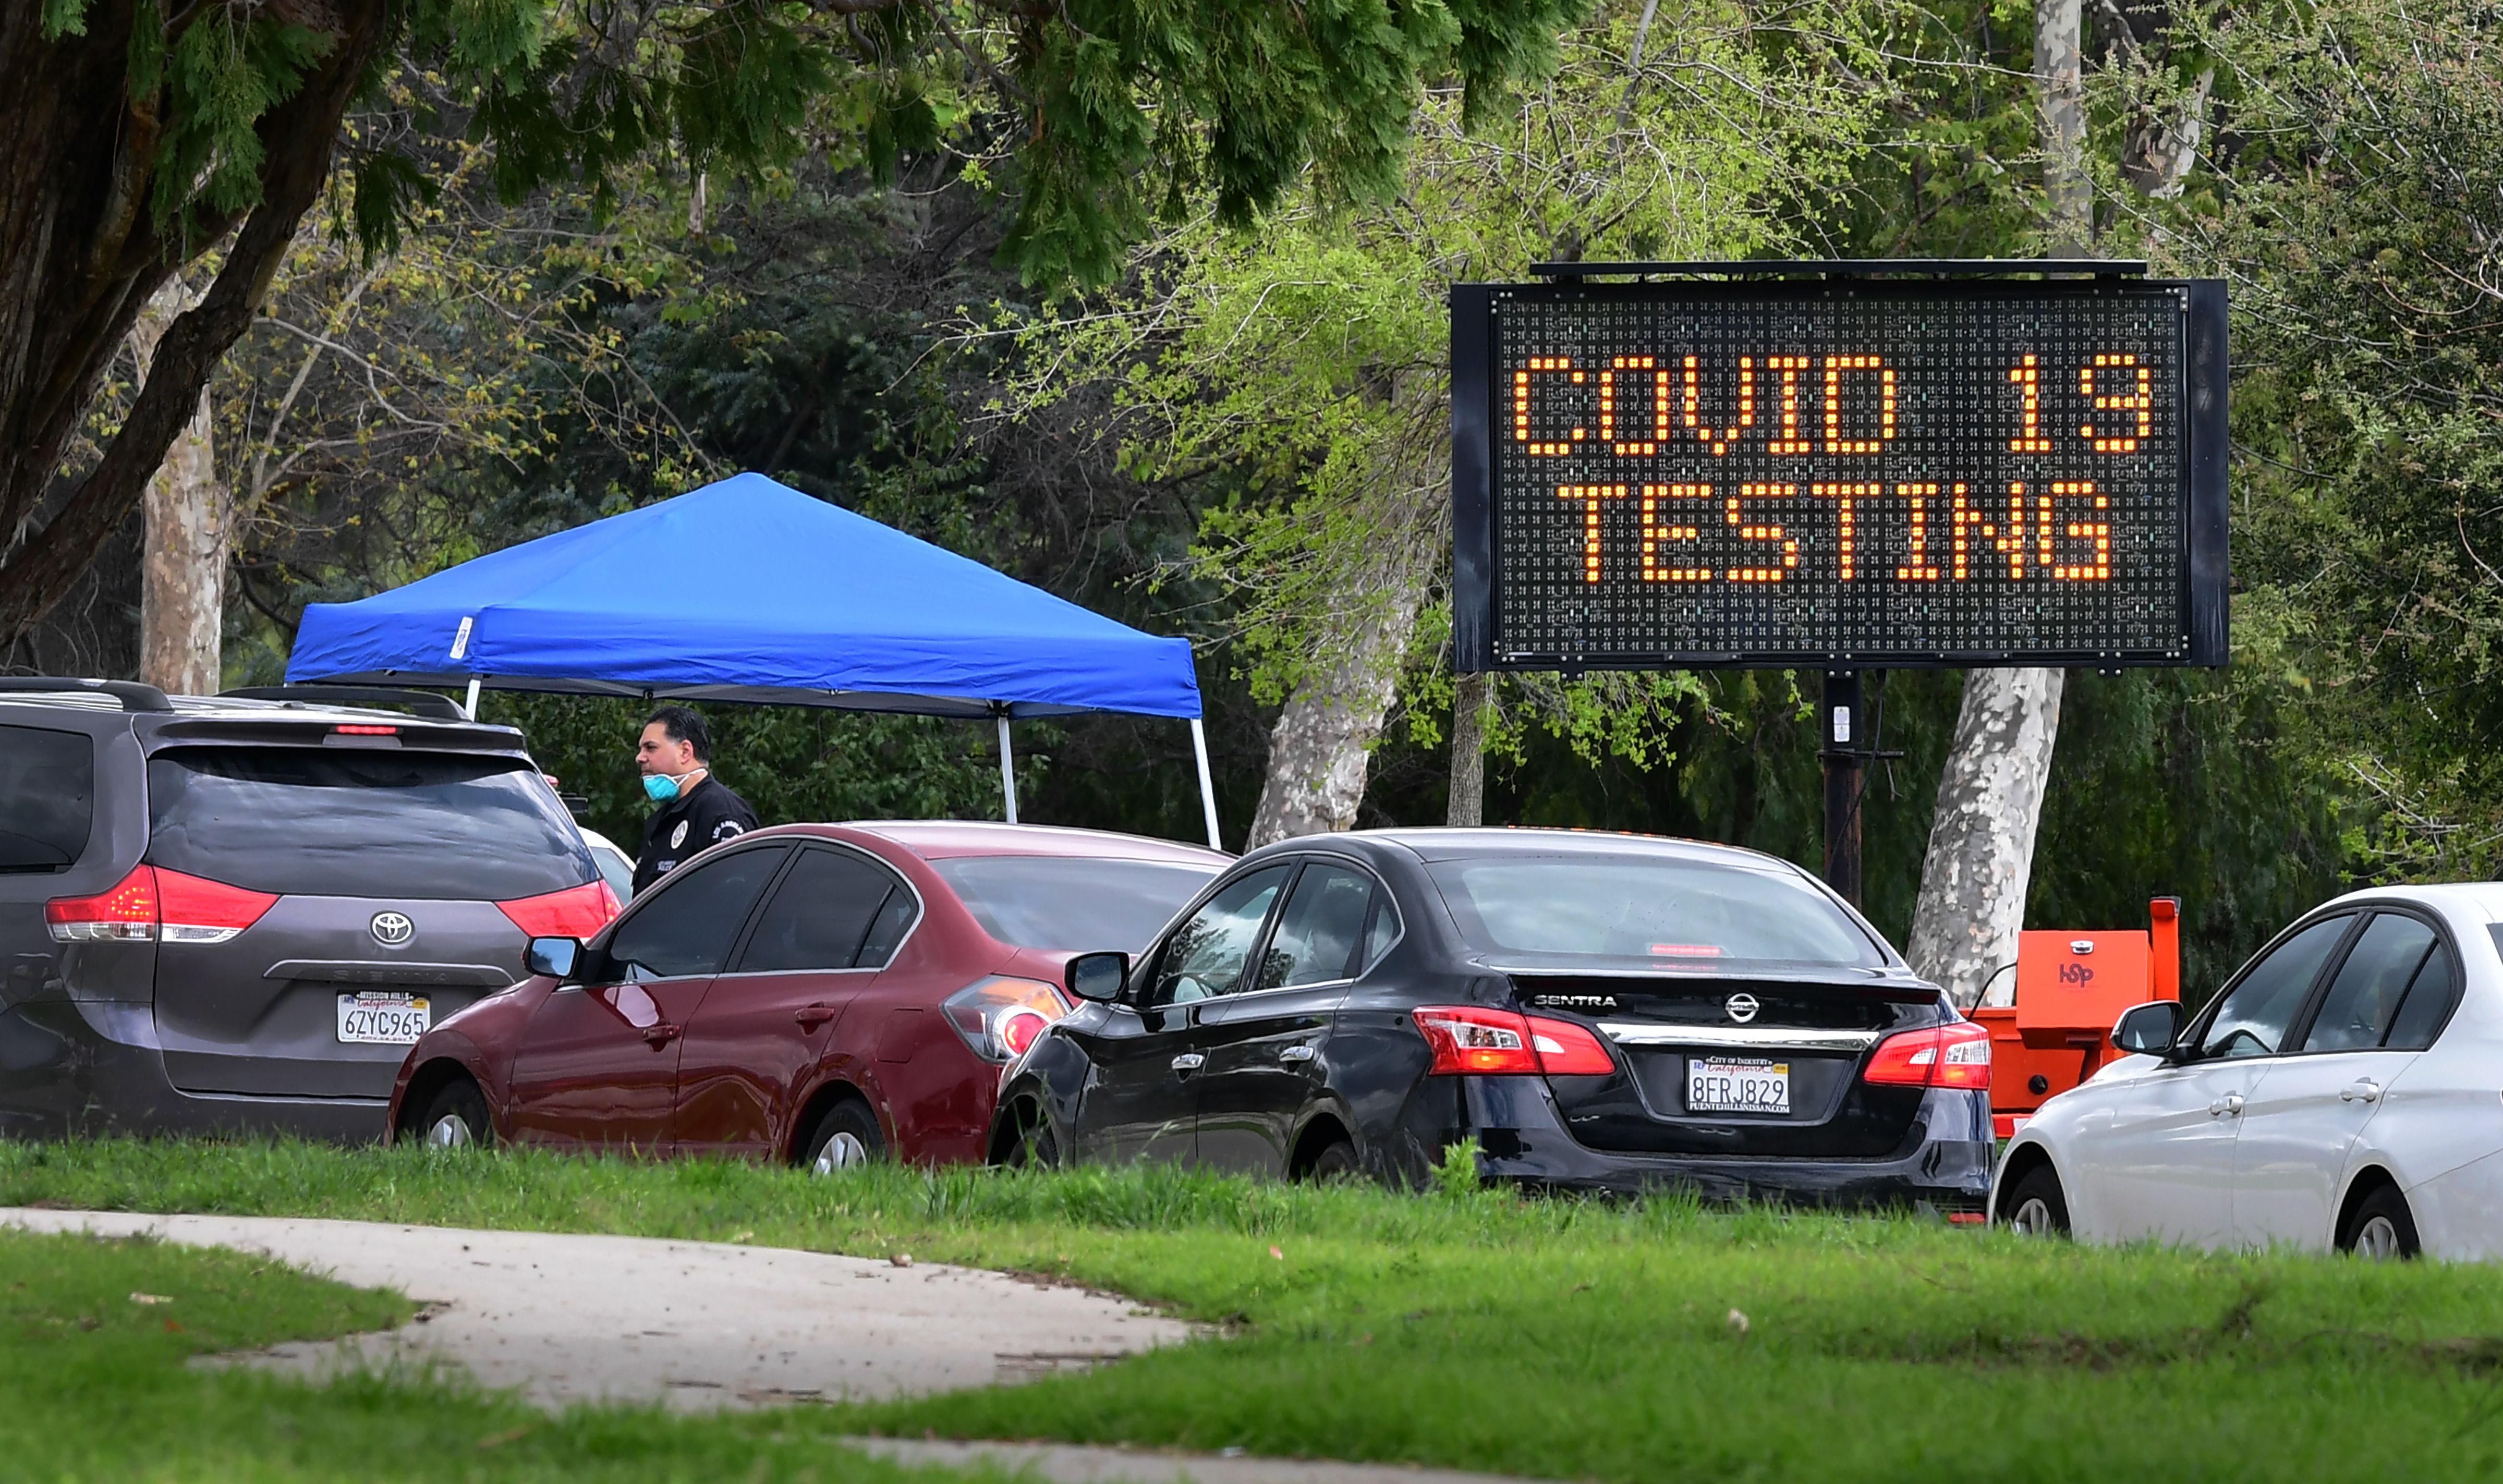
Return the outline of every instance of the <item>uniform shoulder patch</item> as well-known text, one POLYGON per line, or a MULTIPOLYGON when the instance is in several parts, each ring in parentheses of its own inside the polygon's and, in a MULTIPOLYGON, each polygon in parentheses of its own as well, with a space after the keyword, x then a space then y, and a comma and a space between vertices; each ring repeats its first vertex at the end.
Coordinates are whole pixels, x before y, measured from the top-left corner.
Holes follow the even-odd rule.
POLYGON ((712 833, 712 842, 717 843, 737 837, 744 832, 744 826, 735 818, 724 818, 717 822, 712 833))

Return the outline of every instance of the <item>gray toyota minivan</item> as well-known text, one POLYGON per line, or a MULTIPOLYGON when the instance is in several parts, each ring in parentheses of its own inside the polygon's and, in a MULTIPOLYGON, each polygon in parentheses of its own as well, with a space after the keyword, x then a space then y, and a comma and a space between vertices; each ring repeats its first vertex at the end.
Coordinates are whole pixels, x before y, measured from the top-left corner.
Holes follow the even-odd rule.
POLYGON ((383 1137, 388 1097, 407 1047, 434 1021, 523 978, 523 949, 532 935, 592 936, 618 909, 571 819, 511 728, 479 725, 439 695, 300 687, 195 700, 126 682, 0 676, 0 1137, 52 1137, 74 1131, 282 1130, 351 1141, 383 1137), (411 712, 358 706, 356 702, 403 702, 411 712))

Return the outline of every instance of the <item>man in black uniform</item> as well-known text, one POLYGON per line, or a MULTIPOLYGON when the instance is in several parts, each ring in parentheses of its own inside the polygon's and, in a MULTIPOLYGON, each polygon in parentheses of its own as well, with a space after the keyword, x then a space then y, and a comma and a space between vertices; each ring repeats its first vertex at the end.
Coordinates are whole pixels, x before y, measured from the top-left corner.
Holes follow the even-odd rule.
POLYGON ((711 742, 704 718, 688 707, 673 705, 658 707, 647 720, 639 739, 637 760, 646 793, 663 807, 650 818, 633 880, 637 895, 699 851, 757 827, 758 819, 750 806, 709 775, 711 742))

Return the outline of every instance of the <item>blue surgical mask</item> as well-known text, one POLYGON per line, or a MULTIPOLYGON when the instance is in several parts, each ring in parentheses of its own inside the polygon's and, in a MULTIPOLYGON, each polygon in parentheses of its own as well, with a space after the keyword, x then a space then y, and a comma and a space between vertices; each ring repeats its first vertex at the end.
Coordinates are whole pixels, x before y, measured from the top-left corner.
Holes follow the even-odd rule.
POLYGON ((657 803, 667 803, 677 797, 681 789, 678 778, 663 775, 645 775, 642 779, 644 789, 650 799, 657 803))

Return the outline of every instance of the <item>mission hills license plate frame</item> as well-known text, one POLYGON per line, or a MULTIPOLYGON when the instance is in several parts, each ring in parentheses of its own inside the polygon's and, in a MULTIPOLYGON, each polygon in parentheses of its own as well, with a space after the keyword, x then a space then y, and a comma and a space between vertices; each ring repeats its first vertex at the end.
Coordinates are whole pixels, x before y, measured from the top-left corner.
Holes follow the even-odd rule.
POLYGON ((1700 668, 2221 665, 2227 661, 2226 306, 2222 281, 2106 279, 1837 279, 1460 285, 1452 290, 1456 665, 1460 671, 1700 668))
POLYGON ((413 1045, 431 1027, 430 997, 407 992, 363 990, 336 992, 336 1038, 339 1044, 413 1045))

